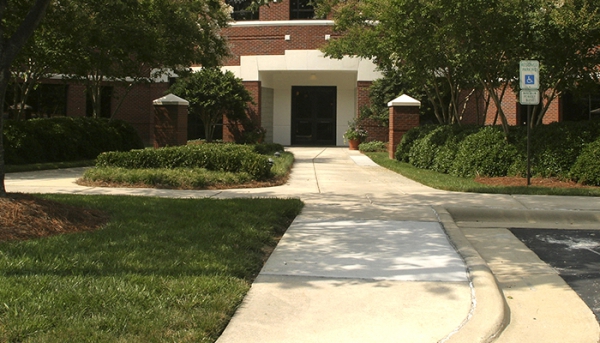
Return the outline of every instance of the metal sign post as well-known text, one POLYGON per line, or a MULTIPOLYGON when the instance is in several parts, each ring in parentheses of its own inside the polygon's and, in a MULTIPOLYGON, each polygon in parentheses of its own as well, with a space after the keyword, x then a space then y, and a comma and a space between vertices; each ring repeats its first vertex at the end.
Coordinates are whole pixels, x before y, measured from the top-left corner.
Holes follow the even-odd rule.
POLYGON ((532 106, 539 105, 540 100, 539 87, 539 61, 533 60, 520 61, 520 68, 519 72, 520 78, 520 88, 519 101, 521 105, 527 105, 527 186, 531 185, 531 160, 530 156, 531 116, 531 112, 532 106))

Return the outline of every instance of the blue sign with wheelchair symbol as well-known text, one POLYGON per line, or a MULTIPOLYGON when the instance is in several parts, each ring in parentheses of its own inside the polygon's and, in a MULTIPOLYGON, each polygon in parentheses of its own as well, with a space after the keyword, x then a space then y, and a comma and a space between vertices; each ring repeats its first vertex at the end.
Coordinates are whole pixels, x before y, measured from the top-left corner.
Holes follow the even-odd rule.
POLYGON ((528 85, 534 85, 535 83, 535 75, 531 74, 526 74, 525 77, 525 84, 528 85))

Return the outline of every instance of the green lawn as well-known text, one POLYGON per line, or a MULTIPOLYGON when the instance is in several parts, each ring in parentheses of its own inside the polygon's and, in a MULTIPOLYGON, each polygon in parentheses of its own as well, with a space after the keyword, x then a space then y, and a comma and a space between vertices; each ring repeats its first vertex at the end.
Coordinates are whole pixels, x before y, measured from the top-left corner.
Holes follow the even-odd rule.
POLYGON ((555 195, 592 196, 600 196, 600 188, 562 188, 532 187, 514 187, 494 186, 484 185, 476 182, 472 179, 457 177, 429 170, 417 168, 409 164, 390 159, 387 152, 383 153, 364 153, 368 156, 376 163, 384 167, 425 185, 439 189, 451 191, 482 193, 511 194, 555 195))
POLYGON ((303 206, 299 200, 259 199, 166 199, 142 197, 108 196, 46 195, 42 197, 75 205, 103 210, 111 216, 110 222, 95 232, 67 234, 26 241, 0 243, 0 342, 212 342, 216 340, 246 293, 263 264, 266 246, 275 246, 277 237, 283 233, 303 206))

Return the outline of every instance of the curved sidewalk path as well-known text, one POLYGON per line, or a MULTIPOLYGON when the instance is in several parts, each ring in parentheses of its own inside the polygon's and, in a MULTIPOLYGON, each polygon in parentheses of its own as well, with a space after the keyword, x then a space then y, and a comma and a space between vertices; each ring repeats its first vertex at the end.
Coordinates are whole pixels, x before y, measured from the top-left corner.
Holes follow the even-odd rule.
POLYGON ((6 187, 9 192, 107 194, 194 198, 269 197, 299 197, 306 203, 305 208, 292 224, 263 268, 243 302, 218 342, 543 342, 599 342, 600 330, 593 314, 559 276, 509 233, 506 227, 600 228, 600 202, 598 198, 476 194, 439 191, 422 185, 378 166, 365 156, 345 148, 288 148, 295 154, 296 160, 289 182, 284 186, 256 189, 189 191, 82 187, 73 183, 83 169, 7 174, 6 187))

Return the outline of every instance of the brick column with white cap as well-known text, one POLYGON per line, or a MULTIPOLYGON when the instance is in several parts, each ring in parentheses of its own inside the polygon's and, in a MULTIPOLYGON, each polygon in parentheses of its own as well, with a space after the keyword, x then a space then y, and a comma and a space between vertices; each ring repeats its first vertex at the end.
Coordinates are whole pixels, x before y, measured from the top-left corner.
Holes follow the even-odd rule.
POLYGON ((188 112, 189 102, 173 94, 169 94, 153 101, 154 109, 154 148, 169 146, 187 145, 187 140, 188 112))
POLYGON ((389 111, 389 139, 388 150, 390 159, 394 159, 396 149, 402 138, 405 133, 412 128, 419 126, 419 110, 421 102, 409 96, 404 94, 388 103, 389 111))

